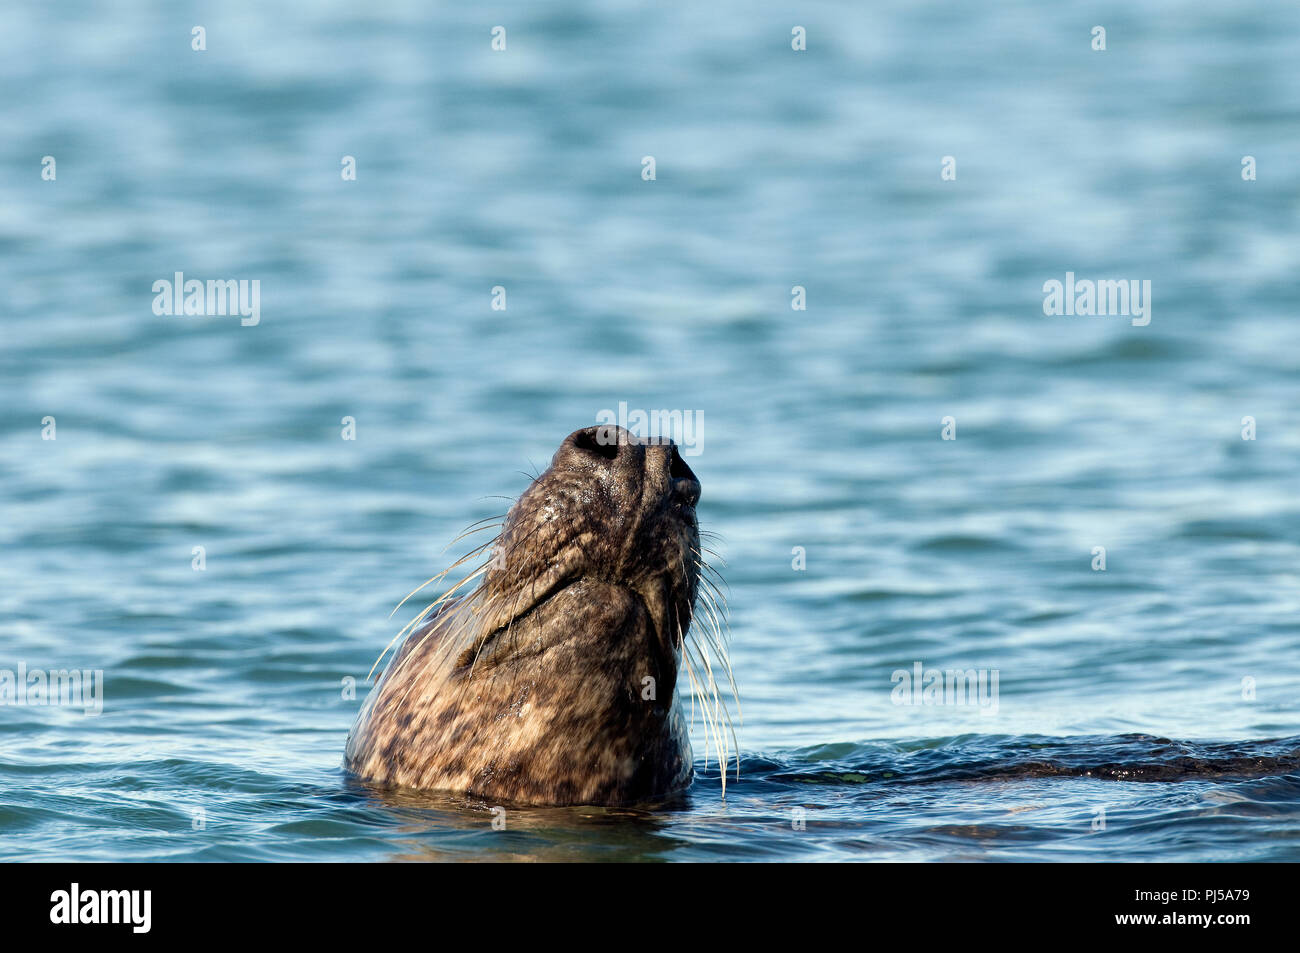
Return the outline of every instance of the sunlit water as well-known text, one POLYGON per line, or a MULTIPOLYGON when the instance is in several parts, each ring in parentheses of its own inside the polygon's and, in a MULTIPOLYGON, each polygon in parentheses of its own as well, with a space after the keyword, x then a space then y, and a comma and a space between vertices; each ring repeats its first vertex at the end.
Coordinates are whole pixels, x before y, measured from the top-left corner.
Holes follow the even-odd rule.
POLYGON ((1300 8, 1285 4, 869 4, 503 4, 486 13, 449 4, 154 4, 124 10, 72 4, 12 5, 0 33, 0 308, 0 667, 103 669, 104 712, 0 706, 0 856, 15 859, 1300 859, 1300 426, 1296 414, 1300 170, 1300 8), (398 599, 470 547, 442 548, 472 521, 502 511, 567 433, 617 405, 702 411, 700 518, 726 559, 742 759, 725 790, 696 721, 697 781, 682 800, 638 810, 511 808, 500 832, 484 803, 368 792, 343 774, 340 757, 372 662, 406 617, 387 618, 398 599), (152 283, 175 274, 261 281, 261 320, 154 315, 152 283), (1066 275, 1152 281, 1152 319, 1044 316, 1043 283, 1066 275), (922 667, 997 671, 997 706, 895 705, 893 673, 922 667), (807 27, 808 50, 790 49, 792 26, 807 27), (1106 25, 1107 51, 1091 50, 1093 25, 1106 25), (496 24, 507 26, 507 51, 490 49, 496 24), (193 25, 205 26, 207 50, 191 50, 193 25), (806 288, 807 311, 791 310, 793 286, 806 288))

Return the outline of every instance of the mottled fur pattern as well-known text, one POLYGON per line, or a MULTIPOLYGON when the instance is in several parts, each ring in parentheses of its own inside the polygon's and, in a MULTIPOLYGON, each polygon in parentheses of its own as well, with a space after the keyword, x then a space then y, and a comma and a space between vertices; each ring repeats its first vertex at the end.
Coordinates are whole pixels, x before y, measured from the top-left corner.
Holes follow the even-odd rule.
POLYGON ((581 429, 565 439, 552 461, 510 510, 477 590, 447 603, 407 638, 367 700, 347 743, 346 767, 361 777, 385 785, 454 791, 496 800, 540 804, 622 804, 662 797, 686 787, 692 776, 691 750, 677 690, 677 676, 699 586, 698 482, 673 445, 640 440, 618 426, 581 429))

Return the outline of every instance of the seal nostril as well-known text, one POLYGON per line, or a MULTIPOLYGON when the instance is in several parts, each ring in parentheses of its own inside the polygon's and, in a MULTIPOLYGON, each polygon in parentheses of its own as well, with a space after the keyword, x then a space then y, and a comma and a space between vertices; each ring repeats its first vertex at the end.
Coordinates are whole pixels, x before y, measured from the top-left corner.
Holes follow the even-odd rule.
POLYGON ((620 449, 617 434, 611 429, 597 427, 581 431, 574 436, 574 444, 575 448, 591 454, 607 461, 612 461, 617 457, 620 449))

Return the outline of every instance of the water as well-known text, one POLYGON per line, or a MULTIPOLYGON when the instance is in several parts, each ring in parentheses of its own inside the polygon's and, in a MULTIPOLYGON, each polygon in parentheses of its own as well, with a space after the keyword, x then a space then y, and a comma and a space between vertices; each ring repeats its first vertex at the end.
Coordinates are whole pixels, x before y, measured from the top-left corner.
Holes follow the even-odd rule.
POLYGON ((1300 860, 1300 501, 1300 430, 1295 421, 1300 188, 1300 8, 1273 4, 929 4, 815 5, 503 4, 490 13, 421 4, 259 3, 10 6, 0 36, 0 288, 0 667, 103 669, 104 711, 0 707, 0 856, 17 859, 376 860, 412 858, 1300 860), (566 434, 619 404, 703 412, 701 519, 727 560, 743 761, 725 796, 697 725, 698 779, 683 800, 656 810, 510 810, 507 831, 492 831, 486 805, 443 798, 375 797, 341 772, 342 744, 363 696, 344 698, 403 620, 386 617, 400 597, 469 547, 441 550, 469 522, 501 511, 566 434), (261 281, 261 321, 153 314, 151 283, 175 274, 261 281), (1044 316, 1042 286, 1066 275, 1152 281, 1152 319, 1044 316), (923 667, 997 670, 998 707, 893 705, 893 672, 923 667), (789 49, 793 25, 807 27, 807 52, 789 49), (1107 51, 1090 49, 1092 25, 1107 26, 1107 51), (192 25, 206 26, 206 52, 190 50, 192 25), (489 48, 495 24, 507 26, 507 51, 489 48), (1242 181, 1242 156, 1256 157, 1258 180, 1242 181), (806 287, 807 311, 791 310, 792 286, 806 287), (343 155, 356 157, 356 181, 340 178, 343 155))

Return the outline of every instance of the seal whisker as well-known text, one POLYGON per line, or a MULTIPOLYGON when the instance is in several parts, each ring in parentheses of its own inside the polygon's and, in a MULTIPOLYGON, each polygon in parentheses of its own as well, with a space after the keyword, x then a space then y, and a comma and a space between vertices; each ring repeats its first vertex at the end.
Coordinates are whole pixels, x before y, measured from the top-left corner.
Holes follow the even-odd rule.
POLYGON ((713 568, 704 563, 697 562, 697 566, 701 571, 701 576, 700 580, 702 588, 713 595, 716 599, 720 601, 724 607, 729 608, 729 604, 726 595, 716 582, 704 572, 704 570, 713 568))
MULTIPOLYGON (((412 648, 393 670, 393 677, 399 676, 406 668, 409 661, 416 656, 421 648, 434 632, 439 616, 435 616, 435 618, 430 620, 429 628, 424 632, 418 633, 419 637, 412 648)), ((442 641, 438 646, 430 662, 435 659, 441 658, 441 654, 451 645, 454 644, 455 638, 459 633, 455 631, 447 631, 442 641)), ((475 570, 472 576, 468 576, 460 585, 482 572, 482 568, 475 570)), ((460 618, 450 619, 452 624, 464 625, 464 620, 460 618)), ((441 602, 452 594, 452 590, 448 590, 437 602, 441 602)), ((412 623, 408 623, 407 628, 421 619, 424 614, 420 614, 412 623)), ((415 685, 419 679, 413 679, 410 684, 415 685)), ((425 662, 425 668, 429 668, 429 662, 425 662)), ((406 698, 406 693, 401 697, 406 698)))
POLYGON ((720 595, 724 589, 728 592, 730 591, 730 586, 728 582, 718 569, 713 566, 701 557, 702 561, 701 567, 705 574, 705 578, 717 589, 720 595))
POLYGON ((712 554, 726 565, 724 560, 706 548, 703 553, 699 549, 692 547, 691 552, 696 558, 696 565, 705 575, 701 579, 708 578, 707 574, 712 573, 711 581, 715 581, 730 590, 729 584, 717 569, 709 563, 704 553, 712 554))
MULTIPOLYGON (((431 608, 438 604, 439 599, 427 607, 414 619, 400 630, 387 644, 373 664, 365 679, 369 680, 384 657, 397 641, 403 638, 411 628, 424 618, 431 608)), ((451 571, 456 566, 454 565, 415 589, 390 612, 389 619, 404 602, 429 583, 451 571)))
MULTIPOLYGON (((727 601, 725 596, 707 575, 700 574, 701 584, 700 595, 712 626, 712 638, 707 631, 704 636, 709 639, 711 648, 726 670, 729 686, 737 705, 737 713, 743 725, 743 713, 727 649, 730 642, 730 628, 727 622, 727 601), (722 608, 718 606, 716 599, 722 600, 722 608)), ((701 557, 696 560, 697 568, 704 569, 711 568, 701 557)))
MULTIPOLYGON (((726 647, 729 640, 729 628, 725 625, 726 614, 720 610, 713 596, 715 592, 725 602, 725 598, 704 574, 699 577, 704 584, 699 593, 709 627, 701 631, 694 627, 690 633, 694 639, 702 639, 708 647, 708 653, 697 645, 696 650, 706 666, 715 704, 720 706, 730 734, 733 746, 737 752, 737 778, 739 774, 738 744, 728 705, 721 697, 706 655, 711 654, 718 660, 726 675, 729 689, 737 707, 737 715, 743 723, 743 713, 731 663, 726 647)), ((707 563, 701 556, 695 560, 697 568, 709 567, 707 563)), ((725 791, 725 755, 722 764, 725 791)), ((697 556, 699 551, 693 549, 697 556)))
MULTIPOLYGON (((687 639, 688 632, 683 632, 680 618, 674 613, 679 643, 684 649, 684 656, 688 664, 688 671, 692 684, 692 725, 694 721, 694 696, 699 695, 706 742, 704 763, 707 768, 710 738, 717 749, 721 768, 722 789, 725 797, 726 749, 722 742, 719 727, 718 708, 722 710, 730 729, 730 717, 725 705, 721 700, 708 655, 693 639, 687 639), (691 649, 693 649, 704 673, 698 677, 691 662, 691 649), (713 708, 708 705, 708 696, 712 696, 713 708)), ((734 739, 734 728, 730 731, 734 739)))
MULTIPOLYGON (((468 560, 473 558, 485 548, 495 543, 495 538, 474 549, 438 574, 423 583, 404 597, 390 613, 389 619, 413 596, 430 584, 443 577, 468 560)), ((443 552, 456 542, 473 532, 482 531, 492 527, 482 527, 481 529, 464 532, 444 548, 443 552)))
POLYGON ((721 702, 716 682, 713 677, 706 653, 701 652, 699 647, 688 641, 688 658, 690 649, 694 649, 697 659, 705 670, 705 676, 699 680, 692 678, 693 687, 700 696, 700 706, 706 733, 705 765, 707 769, 709 744, 710 740, 717 751, 721 769, 721 780, 724 797, 726 782, 726 764, 728 760, 728 754, 726 746, 722 740, 719 722, 719 709, 729 723, 725 706, 721 702), (713 703, 712 708, 708 703, 711 696, 713 703))
MULTIPOLYGON (((722 610, 719 614, 725 618, 726 610, 729 610, 729 605, 725 596, 711 580, 706 576, 701 575, 700 579, 701 583, 700 595, 709 599, 712 606, 717 610, 719 601, 721 602, 722 610)), ((697 568, 700 564, 697 559, 697 568)))
POLYGON ((504 524, 504 519, 501 515, 481 522, 486 525, 474 526, 468 528, 448 543, 440 552, 444 553, 459 541, 471 535, 500 527, 504 524), (492 520, 497 520, 497 522, 492 522, 492 520))
MULTIPOLYGON (((484 573, 489 567, 490 563, 484 563, 465 576, 462 580, 443 592, 438 598, 428 605, 409 622, 403 628, 393 640, 394 642, 410 631, 428 616, 430 611, 443 604, 458 590, 467 583, 484 573)), ((499 537, 495 537, 472 550, 434 578, 442 577, 467 561, 479 555, 486 549, 494 545, 499 537)), ((429 635, 426 631, 421 641, 429 635)))
POLYGON ((708 640, 711 648, 727 672, 730 687, 739 707, 739 694, 735 685, 728 649, 730 638, 730 628, 727 622, 725 612, 721 611, 708 593, 701 593, 711 630, 704 633, 704 637, 708 640))
POLYGON ((726 567, 728 564, 722 556, 710 547, 701 545, 700 548, 704 553, 717 559, 722 566, 726 567))
MULTIPOLYGON (((442 603, 467 582, 479 575, 487 568, 486 564, 479 567, 453 586, 445 591, 431 603, 424 607, 403 629, 401 634, 404 634, 422 621, 430 611, 442 603)), ((466 562, 480 554, 483 550, 492 545, 494 541, 490 541, 478 547, 454 563, 435 578, 440 578, 466 562)))
MULTIPOLYGON (((469 675, 464 681, 458 694, 463 694, 472 680, 480 655, 490 633, 478 633, 472 640, 461 639, 462 631, 458 631, 444 639, 438 650, 421 671, 418 678, 428 674, 429 670, 438 671, 450 659, 460 656, 466 647, 462 645, 463 640, 475 642, 475 654, 470 663, 469 675)), ((486 615, 499 597, 488 594, 486 572, 497 559, 498 555, 504 557, 506 553, 496 554, 473 573, 469 578, 483 574, 483 578, 478 586, 464 597, 467 609, 474 615, 486 615), (477 609, 469 609, 475 602, 479 603, 477 609)), ((500 544, 503 548, 507 542, 499 535, 474 552, 480 552, 489 546, 500 544)), ((515 600, 510 610, 511 624, 520 597, 524 593, 522 588, 515 593, 515 600)), ((538 528, 533 528, 515 546, 525 543, 538 528)), ((456 622, 463 629, 469 622, 463 615, 456 622)), ((517 569, 514 578, 520 576, 517 569)), ((506 636, 510 634, 508 625, 506 636)))
MULTIPOLYGON (((686 669, 691 685, 691 715, 688 723, 690 727, 694 727, 695 722, 696 704, 697 696, 701 695, 700 681, 695 670, 694 662, 691 658, 689 651, 684 644, 684 635, 682 639, 683 660, 686 665, 686 669)), ((706 726, 706 737, 705 764, 707 768, 708 748, 708 735, 706 726)), ((679 624, 678 629, 679 635, 682 635, 679 624)))
POLYGON ((726 673, 729 688, 737 706, 738 715, 743 723, 743 714, 729 654, 725 649, 727 637, 723 632, 724 620, 719 620, 715 606, 711 605, 706 594, 704 605, 711 628, 705 631, 702 635, 712 653, 726 673))

